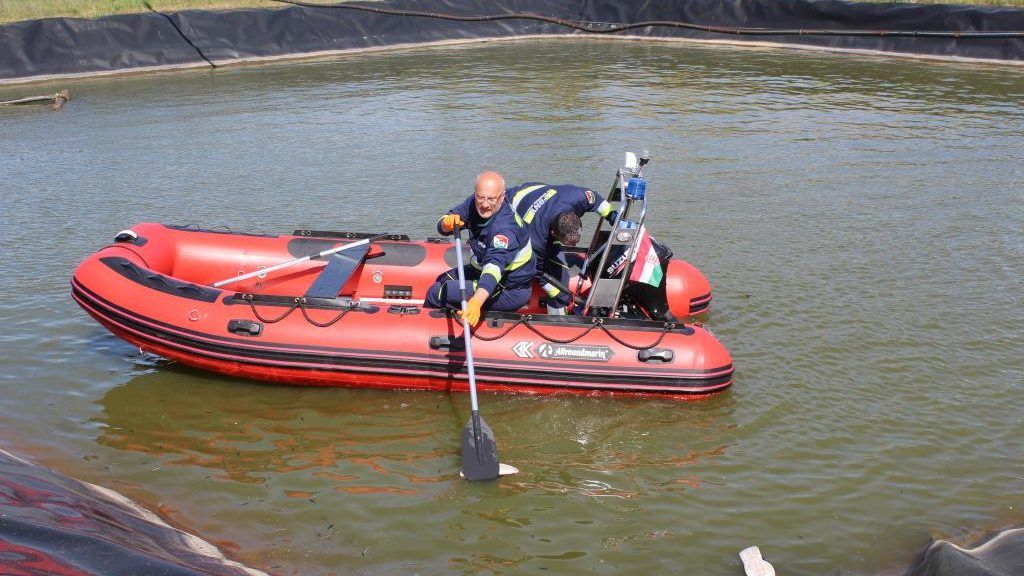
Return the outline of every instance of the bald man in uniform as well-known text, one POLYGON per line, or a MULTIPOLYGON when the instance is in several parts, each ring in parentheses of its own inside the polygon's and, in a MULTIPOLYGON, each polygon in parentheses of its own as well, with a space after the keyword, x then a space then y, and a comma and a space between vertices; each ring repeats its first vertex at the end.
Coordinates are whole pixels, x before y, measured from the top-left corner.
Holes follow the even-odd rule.
MULTIPOLYGON (((497 172, 484 172, 477 177, 474 194, 450 210, 438 220, 437 229, 441 234, 451 235, 457 225, 469 231, 469 241, 472 257, 464 270, 471 296, 467 302, 466 319, 472 326, 479 321, 483 309, 513 311, 528 303, 535 266, 529 231, 523 225, 522 220, 506 201, 504 179, 497 172)), ((425 306, 435 308, 461 309, 461 301, 457 270, 452 269, 439 276, 426 294, 425 306)))

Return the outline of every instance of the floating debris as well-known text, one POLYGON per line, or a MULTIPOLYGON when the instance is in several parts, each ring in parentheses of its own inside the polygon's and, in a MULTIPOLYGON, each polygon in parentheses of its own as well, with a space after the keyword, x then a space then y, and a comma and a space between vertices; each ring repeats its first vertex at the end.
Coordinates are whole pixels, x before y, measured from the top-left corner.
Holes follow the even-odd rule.
POLYGON ((758 547, 752 546, 740 551, 739 556, 743 564, 745 574, 748 576, 775 576, 775 572, 774 568, 771 564, 764 560, 758 547))
POLYGON ((52 95, 37 96, 5 101, 0 101, 0 105, 16 105, 39 104, 50 104, 53 110, 60 110, 64 104, 70 100, 70 91, 65 89, 52 95))

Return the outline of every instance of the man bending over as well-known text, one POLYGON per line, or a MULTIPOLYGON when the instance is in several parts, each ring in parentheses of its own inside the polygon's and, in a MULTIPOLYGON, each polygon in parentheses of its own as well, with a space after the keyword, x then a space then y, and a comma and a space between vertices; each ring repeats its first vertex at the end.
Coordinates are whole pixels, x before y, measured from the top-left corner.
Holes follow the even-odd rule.
POLYGON ((533 182, 506 190, 506 194, 512 207, 521 218, 530 232, 530 238, 537 262, 536 278, 548 296, 548 314, 564 314, 572 296, 556 287, 544 277, 545 273, 558 280, 562 286, 568 286, 569 269, 562 246, 576 246, 579 240, 582 226, 580 218, 587 212, 594 212, 605 218, 609 223, 613 223, 617 215, 613 210, 611 204, 598 194, 589 189, 573 185, 552 186, 533 182))

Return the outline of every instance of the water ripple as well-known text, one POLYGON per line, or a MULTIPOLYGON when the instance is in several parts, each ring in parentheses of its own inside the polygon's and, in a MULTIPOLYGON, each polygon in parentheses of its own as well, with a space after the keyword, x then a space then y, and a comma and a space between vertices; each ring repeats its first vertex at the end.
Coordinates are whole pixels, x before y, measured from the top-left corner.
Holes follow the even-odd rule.
MULTIPOLYGON (((523 573, 543 570, 627 574, 688 570, 702 574, 735 574, 738 549, 757 543, 782 572, 873 574, 904 565, 931 536, 959 535, 1014 520, 1013 497, 1023 489, 1024 234, 1023 84, 1019 70, 775 50, 575 40, 501 43, 349 56, 310 62, 80 81, 63 112, 26 108, 0 110, 0 179, 5 187, 0 322, 0 439, 47 464, 123 491, 273 573, 523 573), (221 378, 148 357, 104 331, 73 305, 67 284, 77 262, 131 223, 156 221, 279 233, 300 227, 432 234, 437 213, 467 194, 477 171, 502 169, 510 182, 541 179, 606 188, 624 149, 650 149, 650 228, 714 283, 714 310, 703 320, 730 348, 738 368, 735 386, 723 395, 691 403, 599 397, 483 396, 481 408, 498 439, 502 458, 522 473, 487 485, 458 481, 458 437, 468 414, 468 398, 431 393, 292 389, 221 378)), ((0 87, 0 99, 22 95, 17 87, 0 87)))

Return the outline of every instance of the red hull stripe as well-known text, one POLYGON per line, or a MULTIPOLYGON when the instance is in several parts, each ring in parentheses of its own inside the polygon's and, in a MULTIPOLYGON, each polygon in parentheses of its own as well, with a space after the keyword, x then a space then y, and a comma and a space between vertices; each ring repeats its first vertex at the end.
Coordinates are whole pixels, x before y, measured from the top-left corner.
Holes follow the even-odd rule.
MULTIPOLYGON (((412 352, 400 352, 320 346, 303 346, 275 343, 270 345, 246 340, 223 337, 195 331, 142 316, 111 302, 96 294, 74 279, 73 289, 82 291, 97 304, 109 309, 129 323, 141 323, 160 333, 169 333, 184 341, 204 341, 209 346, 224 349, 230 352, 245 352, 252 355, 265 356, 275 353, 290 356, 319 356, 363 358, 375 356, 397 361, 429 361, 436 365, 439 356, 412 352)), ((641 367, 631 368, 626 372, 616 373, 632 380, 638 378, 703 379, 708 377, 730 375, 733 371, 732 363, 713 369, 662 369, 641 367)), ((544 365, 552 369, 537 371, 550 375, 570 368, 577 373, 587 373, 596 376, 605 376, 617 374, 606 367, 594 368, 572 364, 551 362, 544 365)), ((488 358, 477 358, 478 364, 499 366, 504 369, 511 368, 522 371, 523 363, 519 361, 488 358)), ((462 359, 463 355, 455 353, 446 355, 445 366, 451 362, 447 359, 462 359)))
MULTIPOLYGON (((431 385, 431 381, 439 382, 439 375, 449 382, 463 382, 467 379, 464 373, 450 373, 446 370, 429 373, 392 367, 381 370, 370 370, 364 367, 349 370, 346 366, 317 364, 307 365, 295 362, 268 362, 250 361, 226 355, 212 354, 200 349, 192 349, 186 346, 174 346, 162 355, 181 362, 209 369, 208 363, 199 363, 200 359, 209 358, 226 373, 266 379, 264 369, 260 368, 248 373, 238 374, 237 364, 271 367, 285 373, 284 378, 299 377, 306 373, 349 372, 370 377, 366 382, 366 387, 440 389, 451 390, 451 386, 440 384, 431 385), (403 385, 383 386, 375 384, 372 374, 383 376, 403 376, 418 379, 417 384, 406 381, 403 385)), ((686 386, 643 385, 635 384, 609 384, 594 382, 581 383, 570 381, 539 381, 510 375, 502 370, 496 377, 489 381, 480 374, 480 383, 485 389, 509 391, 520 390, 524 391, 551 392, 562 390, 579 392, 592 391, 666 395, 708 394, 731 385, 731 376, 723 379, 692 381, 686 386)), ((98 321, 120 337, 141 346, 151 346, 161 349, 169 348, 165 343, 151 339, 149 335, 126 328, 98 312, 83 301, 79 301, 85 310, 98 321)), ((342 381, 338 381, 336 385, 348 385, 342 381)), ((458 389, 468 388, 463 384, 458 389)))
MULTIPOLYGON (((179 359, 188 364, 188 355, 229 362, 266 366, 302 371, 335 371, 352 373, 402 375, 417 378, 465 379, 462 356, 439 357, 423 354, 316 347, 312 348, 255 346, 251 343, 191 331, 136 315, 104 299, 73 280, 73 295, 76 301, 96 319, 116 332, 132 334, 132 339, 179 351, 179 359)), ((649 393, 706 393, 726 387, 731 383, 732 365, 688 376, 665 371, 660 376, 647 371, 625 375, 586 372, 575 365, 554 365, 552 370, 522 370, 522 363, 510 364, 517 368, 478 366, 478 374, 482 379, 507 384, 515 383, 532 388, 568 388, 649 393), (559 379, 568 371, 573 374, 573 382, 559 379), (638 384, 637 379, 657 382, 648 384, 638 384)))

